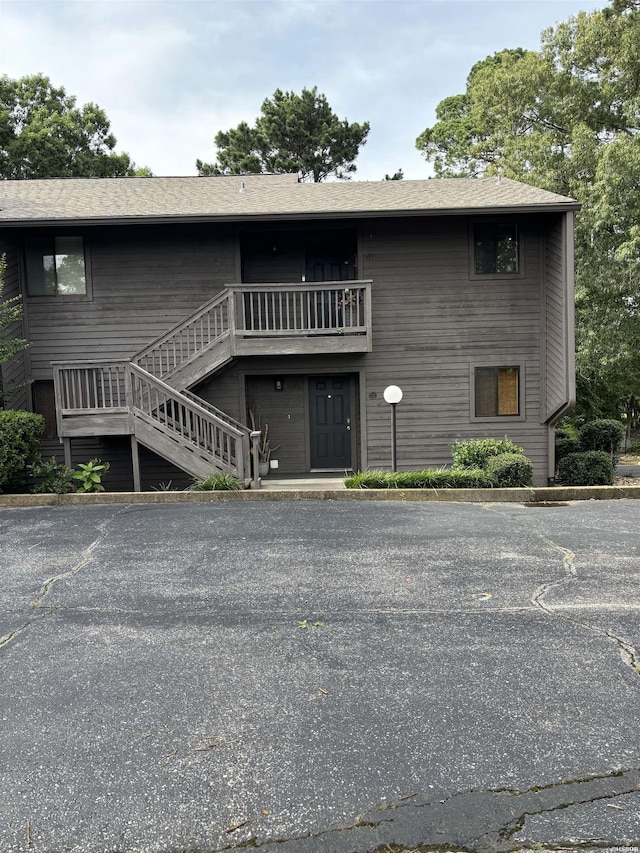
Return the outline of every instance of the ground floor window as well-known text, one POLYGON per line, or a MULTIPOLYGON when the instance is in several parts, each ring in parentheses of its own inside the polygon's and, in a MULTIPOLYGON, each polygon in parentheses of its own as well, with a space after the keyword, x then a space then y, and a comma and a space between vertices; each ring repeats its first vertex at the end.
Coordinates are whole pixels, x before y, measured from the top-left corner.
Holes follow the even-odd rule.
POLYGON ((514 416, 520 415, 520 369, 517 365, 508 367, 476 367, 474 372, 475 386, 475 406, 474 413, 476 418, 491 417, 514 416))

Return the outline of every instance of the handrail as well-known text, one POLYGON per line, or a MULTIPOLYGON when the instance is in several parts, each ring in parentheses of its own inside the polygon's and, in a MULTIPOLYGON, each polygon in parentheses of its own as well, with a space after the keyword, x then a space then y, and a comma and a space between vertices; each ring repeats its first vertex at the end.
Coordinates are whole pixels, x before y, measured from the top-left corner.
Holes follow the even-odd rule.
POLYGON ((226 288, 167 332, 139 351, 132 356, 132 361, 157 377, 166 376, 178 367, 190 361, 200 353, 230 335, 230 315, 229 304, 230 296, 226 288))
POLYGON ((130 413, 133 433, 135 419, 140 418, 169 436, 184 448, 193 452, 202 459, 211 461, 211 469, 217 468, 233 474, 245 482, 250 476, 250 430, 195 395, 182 393, 127 359, 113 359, 88 362, 55 362, 54 367, 54 382, 59 433, 63 435, 62 424, 65 416, 130 413))
POLYGON ((180 393, 201 407, 210 412, 221 420, 241 431, 250 434, 250 430, 247 426, 221 410, 214 406, 210 403, 187 389, 183 389, 180 393))
POLYGON ((228 285, 229 294, 235 296, 234 303, 235 314, 232 325, 237 337, 282 337, 318 335, 365 335, 370 333, 371 280, 348 280, 336 282, 303 282, 292 284, 270 284, 228 285))
POLYGON ((211 465, 233 474, 242 481, 249 476, 250 463, 247 453, 247 436, 244 431, 238 429, 222 420, 202 406, 188 398, 135 364, 129 366, 131 378, 132 408, 134 417, 141 418, 179 442, 185 448, 213 461, 211 465))

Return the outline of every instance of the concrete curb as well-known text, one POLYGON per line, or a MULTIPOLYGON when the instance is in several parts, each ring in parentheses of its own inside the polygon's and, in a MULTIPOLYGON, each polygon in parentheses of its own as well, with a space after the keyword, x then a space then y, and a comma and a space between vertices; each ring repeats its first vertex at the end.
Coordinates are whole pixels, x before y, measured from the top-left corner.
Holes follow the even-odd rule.
POLYGON ((0 495, 0 508, 105 504, 147 504, 245 501, 281 501, 320 500, 351 501, 355 500, 376 501, 425 501, 486 503, 491 502, 505 502, 531 504, 559 503, 590 500, 640 499, 640 485, 634 486, 590 486, 477 489, 437 489, 305 490, 264 490, 196 492, 93 493, 89 494, 41 495, 28 494, 0 495))

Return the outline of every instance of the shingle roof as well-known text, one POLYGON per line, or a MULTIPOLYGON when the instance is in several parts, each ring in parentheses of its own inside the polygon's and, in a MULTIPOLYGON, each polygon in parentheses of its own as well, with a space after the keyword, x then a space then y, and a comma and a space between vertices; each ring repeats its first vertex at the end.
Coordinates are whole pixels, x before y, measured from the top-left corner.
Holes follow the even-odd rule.
POLYGON ((95 179, 65 179, 0 181, 0 225, 73 222, 118 222, 132 220, 172 221, 186 219, 318 218, 323 216, 406 215, 484 211, 555 209, 577 209, 578 205, 571 199, 505 178, 445 179, 365 182, 299 183, 295 174, 210 177, 174 177, 95 179))

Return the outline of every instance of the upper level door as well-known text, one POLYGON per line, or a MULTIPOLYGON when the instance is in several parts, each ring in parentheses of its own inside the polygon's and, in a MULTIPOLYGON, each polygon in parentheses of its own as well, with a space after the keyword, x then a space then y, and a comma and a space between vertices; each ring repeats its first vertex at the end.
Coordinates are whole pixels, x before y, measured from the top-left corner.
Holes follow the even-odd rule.
POLYGON ((341 375, 309 376, 310 412, 310 434, 311 444, 310 469, 341 470, 350 469, 352 464, 351 449, 351 418, 350 411, 351 377, 341 375))

